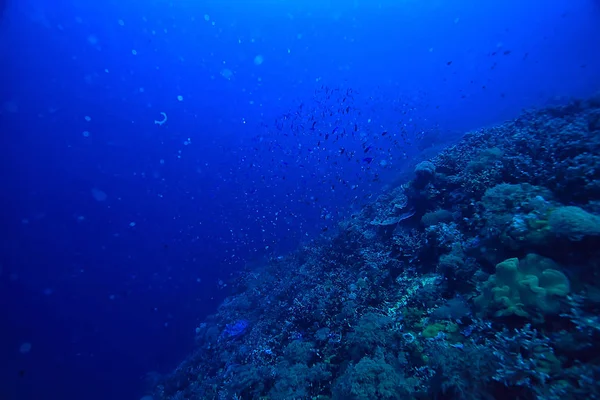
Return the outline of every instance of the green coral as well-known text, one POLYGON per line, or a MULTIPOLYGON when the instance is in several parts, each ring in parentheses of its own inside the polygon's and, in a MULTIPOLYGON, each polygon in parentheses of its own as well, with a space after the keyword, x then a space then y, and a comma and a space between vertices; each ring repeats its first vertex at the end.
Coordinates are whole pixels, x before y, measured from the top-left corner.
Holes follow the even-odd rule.
POLYGON ((425 338, 434 338, 440 333, 438 332, 443 332, 445 328, 445 325, 441 323, 433 323, 435 324, 428 325, 422 332, 422 336, 425 338))
POLYGON ((440 323, 442 322, 438 322, 429 325, 424 328, 422 332, 422 335, 425 339, 436 338, 440 332, 443 332, 447 337, 450 342, 456 342, 460 339, 459 328, 457 324, 452 322, 440 323))
POLYGON ((529 318, 558 313, 561 305, 560 299, 566 297, 570 290, 570 284, 568 279, 559 269, 558 265, 550 259, 534 254, 530 254, 520 261, 516 258, 508 259, 496 265, 496 274, 491 276, 484 285, 482 294, 474 299, 476 306, 485 313, 493 312, 497 317, 514 315, 529 318))

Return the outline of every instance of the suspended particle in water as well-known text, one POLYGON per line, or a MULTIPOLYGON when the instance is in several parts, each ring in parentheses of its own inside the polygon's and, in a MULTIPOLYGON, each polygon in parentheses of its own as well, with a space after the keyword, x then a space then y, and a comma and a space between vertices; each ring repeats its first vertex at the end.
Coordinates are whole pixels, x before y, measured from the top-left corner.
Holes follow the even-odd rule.
POLYGON ((25 354, 29 353, 31 351, 32 345, 31 343, 27 342, 23 343, 22 343, 20 347, 20 353, 25 354))
POLYGON ((96 201, 101 202, 106 201, 107 197, 107 194, 103 191, 97 188, 92 188, 91 191, 92 195, 96 201))
POLYGON ((226 68, 221 71, 221 74, 225 79, 230 80, 233 76, 233 72, 229 69, 226 68))

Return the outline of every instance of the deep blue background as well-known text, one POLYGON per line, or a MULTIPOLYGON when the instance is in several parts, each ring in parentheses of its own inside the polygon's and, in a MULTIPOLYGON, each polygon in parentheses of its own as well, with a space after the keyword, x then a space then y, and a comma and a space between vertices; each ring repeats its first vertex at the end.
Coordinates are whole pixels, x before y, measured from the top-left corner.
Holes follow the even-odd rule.
POLYGON ((0 399, 129 399, 143 396, 145 373, 172 370, 193 346, 194 327, 228 294, 226 284, 236 270, 290 250, 322 233, 399 176, 428 147, 443 144, 466 131, 516 116, 522 108, 563 102, 570 96, 586 96, 600 89, 600 7, 595 0, 515 1, 410 1, 88 1, 10 0, 0 30, 1 150, 0 399), (96 188, 106 193, 106 201, 97 201, 91 192, 96 188), (19 346, 31 342, 31 353, 21 355, 19 346), (349 132, 334 145, 333 136, 344 129, 349 132), (161 126, 153 123, 167 112, 168 122, 161 126), (350 104, 351 112, 338 114, 341 104, 350 104), (233 72, 229 80, 221 74, 225 68, 233 72), (256 66, 257 54, 265 61, 256 66))

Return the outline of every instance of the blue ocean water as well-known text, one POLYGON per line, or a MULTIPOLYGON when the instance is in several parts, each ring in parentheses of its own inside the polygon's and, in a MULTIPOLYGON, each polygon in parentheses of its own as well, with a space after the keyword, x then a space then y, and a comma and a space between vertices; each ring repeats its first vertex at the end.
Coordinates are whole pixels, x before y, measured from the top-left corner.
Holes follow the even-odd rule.
POLYGON ((5 399, 137 399, 145 394, 153 375, 170 372, 194 348, 194 330, 230 293, 230 283, 239 271, 285 255, 302 244, 328 237, 342 219, 357 211, 425 159, 466 132, 514 118, 525 108, 564 104, 572 97, 588 97, 600 89, 600 3, 592 0, 518 1, 291 1, 90 1, 6 0, 0 25, 2 186, 0 276, 0 398, 5 399))

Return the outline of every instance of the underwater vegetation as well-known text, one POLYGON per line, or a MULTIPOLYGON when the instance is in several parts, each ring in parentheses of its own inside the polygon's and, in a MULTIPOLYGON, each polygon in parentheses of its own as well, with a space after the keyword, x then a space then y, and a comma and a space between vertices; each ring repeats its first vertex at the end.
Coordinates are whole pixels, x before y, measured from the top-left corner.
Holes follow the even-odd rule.
POLYGON ((467 133, 459 142, 417 165, 412 179, 388 190, 356 214, 340 223, 336 235, 310 243, 285 257, 274 258, 260 268, 246 271, 236 278, 234 293, 196 331, 197 349, 154 388, 154 399, 566 399, 600 399, 600 218, 600 96, 557 107, 528 111, 504 124, 467 133))

